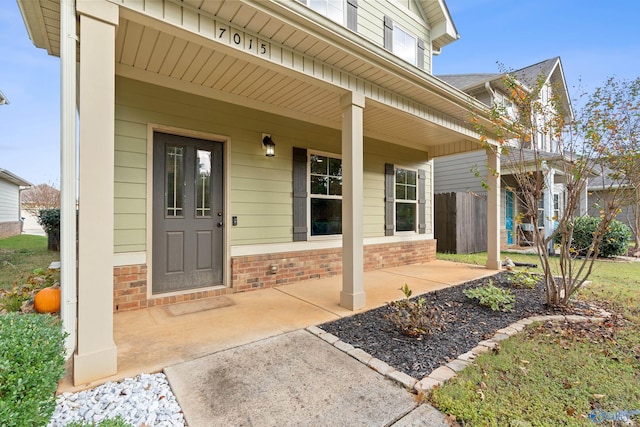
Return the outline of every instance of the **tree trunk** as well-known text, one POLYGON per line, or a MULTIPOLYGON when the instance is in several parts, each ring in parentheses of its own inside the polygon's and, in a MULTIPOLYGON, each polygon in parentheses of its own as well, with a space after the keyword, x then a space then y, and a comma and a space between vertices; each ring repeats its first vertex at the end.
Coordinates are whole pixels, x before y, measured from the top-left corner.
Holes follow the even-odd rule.
POLYGON ((48 238, 48 250, 56 251, 60 251, 60 238, 59 231, 55 232, 51 232, 47 234, 48 238))

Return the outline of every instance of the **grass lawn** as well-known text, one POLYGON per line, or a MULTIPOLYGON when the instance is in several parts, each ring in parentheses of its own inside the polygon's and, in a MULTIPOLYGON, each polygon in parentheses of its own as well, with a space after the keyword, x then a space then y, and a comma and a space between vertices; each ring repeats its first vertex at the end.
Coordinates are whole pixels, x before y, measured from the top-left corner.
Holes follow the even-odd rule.
POLYGON ((19 235, 0 240, 0 289, 10 289, 14 283, 21 284, 31 273, 36 268, 46 269, 52 261, 58 261, 60 256, 59 252, 47 250, 47 238, 43 236, 27 235, 19 235))
MULTIPOLYGON (((589 417, 612 417, 625 411, 638 414, 630 418, 640 425, 640 262, 623 262, 602 260, 597 262, 591 279, 593 283, 580 291, 580 298, 604 302, 613 310, 623 314, 625 318, 598 325, 533 324, 523 334, 502 342, 498 354, 489 353, 478 357, 475 365, 464 370, 457 378, 434 391, 430 397, 431 401, 444 412, 455 415, 460 423, 467 426, 547 426, 562 425, 577 426, 595 424, 589 417)), ((439 259, 484 264, 487 253, 468 255, 437 254, 439 259)), ((513 261, 539 263, 536 255, 507 254, 513 261)), ((610 421, 602 425, 614 425, 610 421)))

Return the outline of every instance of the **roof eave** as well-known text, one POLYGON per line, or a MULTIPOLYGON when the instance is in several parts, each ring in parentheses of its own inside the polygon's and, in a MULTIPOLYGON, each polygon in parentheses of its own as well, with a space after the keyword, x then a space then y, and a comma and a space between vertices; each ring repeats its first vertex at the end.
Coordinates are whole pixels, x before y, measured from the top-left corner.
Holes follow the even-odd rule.
POLYGON ((52 50, 51 45, 48 37, 43 15, 42 10, 40 6, 40 2, 36 2, 31 0, 17 0, 18 6, 29 37, 36 47, 46 49, 50 55, 56 55, 52 50))
POLYGON ((5 169, 0 169, 0 179, 3 179, 21 187, 31 187, 34 185, 20 177, 5 169))

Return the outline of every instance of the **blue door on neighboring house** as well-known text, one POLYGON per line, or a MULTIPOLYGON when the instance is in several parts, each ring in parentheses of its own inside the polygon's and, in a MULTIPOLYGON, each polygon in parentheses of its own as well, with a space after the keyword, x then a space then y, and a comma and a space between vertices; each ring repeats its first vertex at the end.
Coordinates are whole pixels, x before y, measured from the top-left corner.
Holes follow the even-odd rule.
POLYGON ((513 219, 514 203, 513 196, 514 196, 512 191, 506 191, 505 210, 505 221, 507 233, 507 244, 512 246, 513 242, 513 219))

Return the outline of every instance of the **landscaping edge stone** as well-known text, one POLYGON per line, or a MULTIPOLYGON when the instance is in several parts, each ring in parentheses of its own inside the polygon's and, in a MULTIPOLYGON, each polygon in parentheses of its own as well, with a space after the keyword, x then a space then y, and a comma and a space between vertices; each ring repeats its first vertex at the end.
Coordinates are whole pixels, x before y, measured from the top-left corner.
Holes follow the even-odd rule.
POLYGON ((413 393, 425 393, 454 377, 467 366, 472 365, 477 356, 499 347, 499 342, 517 334, 524 330, 525 326, 537 322, 551 321, 556 322, 565 321, 573 323, 602 323, 612 315, 608 311, 600 310, 599 316, 557 315, 532 316, 518 321, 497 331, 493 337, 479 342, 477 346, 467 352, 460 355, 454 360, 445 364, 434 370, 428 375, 421 379, 417 379, 398 371, 389 365, 361 349, 344 342, 334 335, 328 333, 319 327, 313 326, 306 328, 307 331, 331 344, 335 347, 367 366, 403 386, 413 393))

